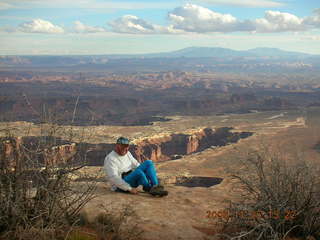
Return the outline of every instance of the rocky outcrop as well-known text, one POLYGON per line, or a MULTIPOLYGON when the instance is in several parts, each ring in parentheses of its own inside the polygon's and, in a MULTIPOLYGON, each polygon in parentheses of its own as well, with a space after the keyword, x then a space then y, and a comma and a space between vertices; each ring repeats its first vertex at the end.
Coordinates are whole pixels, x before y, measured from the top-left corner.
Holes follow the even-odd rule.
POLYGON ((139 161, 143 161, 147 159, 151 159, 156 162, 171 160, 179 158, 179 156, 183 155, 187 155, 193 153, 205 150, 207 148, 214 146, 223 146, 229 143, 237 142, 239 139, 249 137, 254 133, 248 132, 231 132, 232 128, 225 127, 223 128, 213 129, 209 128, 205 128, 191 134, 174 134, 167 136, 160 137, 156 137, 144 140, 136 144, 132 149, 135 156, 139 161))
MULTIPOLYGON (((8 164, 13 167, 16 166, 15 159, 17 159, 15 154, 25 154, 21 149, 21 145, 26 149, 30 150, 31 154, 36 148, 38 152, 33 154, 32 159, 36 162, 43 165, 47 164, 56 165, 70 161, 85 161, 85 164, 91 166, 103 166, 105 155, 114 149, 114 144, 101 143, 101 144, 78 143, 78 144, 65 141, 61 139, 55 139, 55 144, 52 144, 53 139, 46 137, 46 139, 35 137, 21 137, 16 139, 2 139, 2 148, 1 152, 3 157, 0 164, 8 164), (43 145, 44 141, 48 145, 43 145)), ((232 128, 226 127, 214 129, 208 128, 202 129, 189 134, 174 134, 163 136, 153 137, 136 142, 136 144, 130 146, 130 152, 141 162, 150 159, 155 162, 159 162, 177 159, 189 154, 202 151, 208 148, 222 146, 236 142, 240 139, 251 136, 254 133, 248 132, 231 132, 232 128)), ((23 159, 27 156, 20 156, 19 159, 23 159)))
POLYGON ((71 143, 63 140, 50 137, 32 137, 28 136, 30 137, 4 138, 0 139, 0 151, 1 155, 0 160, 0 167, 5 167, 14 168, 19 167, 19 164, 28 164, 28 166, 58 165, 73 160, 78 150, 76 143, 71 143), (52 144, 54 140, 56 144, 52 144))
MULTIPOLYGON (((199 152, 211 147, 215 147, 224 146, 228 144, 237 142, 239 139, 251 136, 254 133, 248 132, 233 132, 231 127, 225 127, 216 129, 206 128, 195 131, 189 134, 174 134, 162 136, 155 136, 140 141, 136 141, 136 143, 130 146, 130 151, 138 161, 142 162, 147 159, 151 159, 155 162, 160 162, 178 159, 185 155, 191 154, 197 152, 199 152)), ((78 148, 82 150, 87 162, 86 164, 90 166, 103 166, 105 156, 114 149, 114 144, 109 144, 105 143, 95 144, 82 143, 78 144, 78 148)))

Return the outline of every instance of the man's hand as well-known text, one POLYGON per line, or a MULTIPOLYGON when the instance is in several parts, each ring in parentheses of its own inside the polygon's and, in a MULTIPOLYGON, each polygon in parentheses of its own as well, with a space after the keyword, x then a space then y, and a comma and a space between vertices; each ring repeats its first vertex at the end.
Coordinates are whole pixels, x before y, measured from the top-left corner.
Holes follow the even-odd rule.
POLYGON ((133 194, 138 194, 138 188, 132 188, 129 192, 133 194))

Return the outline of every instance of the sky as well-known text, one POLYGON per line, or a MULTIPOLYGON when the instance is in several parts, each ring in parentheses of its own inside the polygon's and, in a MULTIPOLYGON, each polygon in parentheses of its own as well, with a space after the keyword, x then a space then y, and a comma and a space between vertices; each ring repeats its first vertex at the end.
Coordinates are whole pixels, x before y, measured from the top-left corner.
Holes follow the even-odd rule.
POLYGON ((238 50, 244 50, 260 47, 268 47, 314 54, 320 54, 320 0, 314 0, 164 0, 158 1, 150 0, 19 0, 0 0, 0 55, 83 55, 153 53, 172 51, 188 47, 220 47, 238 50))

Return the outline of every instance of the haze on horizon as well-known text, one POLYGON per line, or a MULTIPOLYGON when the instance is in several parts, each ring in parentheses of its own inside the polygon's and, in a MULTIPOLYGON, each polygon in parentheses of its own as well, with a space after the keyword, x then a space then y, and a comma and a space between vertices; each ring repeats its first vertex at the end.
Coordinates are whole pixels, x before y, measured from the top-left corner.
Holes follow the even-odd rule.
POLYGON ((168 52, 194 46, 205 47, 218 47, 241 50, 263 47, 277 48, 288 51, 294 51, 320 55, 320 4, 315 0, 307 0, 302 2, 297 0, 195 0, 188 1, 180 0, 149 1, 145 0, 119 0, 115 1, 101 0, 81 0, 76 2, 69 0, 58 0, 54 1, 42 0, 3 0, 0 4, 0 55, 66 55, 127 54, 168 52))

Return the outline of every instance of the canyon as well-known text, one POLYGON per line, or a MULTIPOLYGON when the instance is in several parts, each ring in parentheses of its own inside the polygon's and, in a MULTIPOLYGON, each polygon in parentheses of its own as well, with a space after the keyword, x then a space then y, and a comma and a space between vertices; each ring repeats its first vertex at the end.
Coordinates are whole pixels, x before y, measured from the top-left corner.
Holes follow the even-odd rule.
MULTIPOLYGON (((3 155, 1 164, 6 164, 12 167, 16 167, 15 154, 25 154, 24 150, 28 149, 28 152, 34 153, 32 157, 34 161, 40 165, 60 165, 69 162, 78 162, 82 159, 86 159, 85 164, 88 166, 103 166, 104 157, 109 152, 113 150, 115 144, 91 144, 83 142, 79 143, 69 142, 60 138, 46 137, 45 142, 43 138, 28 136, 29 137, 7 138, 0 139, 2 143, 2 151, 3 155)), ((197 131, 192 134, 179 134, 177 133, 166 136, 157 137, 151 137, 131 145, 130 150, 135 158, 140 162, 150 159, 155 162, 159 162, 178 159, 189 154, 199 152, 211 147, 218 147, 237 142, 238 140, 252 136, 252 132, 231 132, 232 128, 227 127, 217 128, 218 129, 205 128, 197 131)))
POLYGON ((243 74, 207 72, 158 72, 150 73, 138 72, 131 74, 123 73, 87 72, 21 71, 0 71, 0 121, 31 121, 37 123, 45 122, 49 119, 61 125, 69 124, 86 126, 99 125, 135 126, 151 125, 156 121, 168 121, 168 119, 162 116, 175 115, 201 116, 231 113, 247 113, 254 111, 287 110, 320 105, 318 75, 310 71, 307 76, 291 73, 280 75, 274 73, 266 74, 261 73, 243 74))
MULTIPOLYGON (((258 113, 243 115, 239 114, 215 117, 210 123, 209 118, 187 119, 181 118, 173 122, 162 122, 150 127, 139 127, 126 128, 128 136, 137 136, 134 141, 134 145, 139 143, 146 148, 144 153, 152 154, 155 160, 157 156, 160 161, 156 163, 157 172, 161 181, 170 193, 165 199, 155 199, 141 192, 137 195, 110 192, 110 185, 105 179, 105 173, 101 167, 93 166, 87 168, 93 175, 99 173, 100 179, 98 186, 98 197, 85 207, 84 212, 92 217, 103 211, 100 207, 102 203, 106 208, 115 211, 122 208, 125 204, 129 204, 137 213, 136 219, 140 228, 144 231, 142 238, 150 240, 173 239, 213 239, 219 228, 219 217, 208 217, 208 212, 221 211, 227 206, 230 200, 241 199, 241 195, 237 192, 235 182, 231 175, 231 171, 237 171, 242 162, 247 156, 249 149, 260 150, 267 146, 273 147, 286 153, 292 151, 293 142, 304 149, 304 153, 309 153, 308 158, 318 162, 320 157, 312 148, 318 141, 318 136, 310 126, 311 118, 303 118, 308 114, 297 117, 301 113, 295 112, 284 113, 280 118, 278 112, 258 113), (197 149, 203 150, 189 154, 177 156, 175 160, 162 160, 163 157, 172 156, 172 152, 161 148, 167 142, 181 153, 191 152, 197 149), (151 129, 166 132, 170 128, 171 134, 150 134, 151 129), (200 125, 205 121, 210 127, 195 129, 189 126, 200 125), (213 147, 205 148, 207 141, 215 144, 220 147, 213 147), (224 144, 226 139, 234 139, 234 143, 230 144, 224 144), (227 123, 234 128, 220 126, 227 123), (180 131, 182 122, 186 131, 180 131), (141 135, 136 135, 137 131, 141 131, 141 135), (158 143, 161 138, 163 143, 158 143)), ((78 184, 83 184, 87 181, 81 178, 78 184)), ((113 131, 123 133, 120 127, 113 131)), ((317 110, 317 120, 320 115, 317 110)))
POLYGON ((216 129, 206 128, 199 131, 191 135, 183 134, 173 134, 168 136, 160 137, 155 137, 148 139, 144 140, 133 147, 133 152, 136 157, 139 161, 143 161, 147 159, 151 159, 156 162, 171 160, 182 158, 183 155, 187 155, 193 153, 199 152, 211 147, 218 147, 237 142, 239 139, 249 137, 254 133, 248 132, 230 132, 231 128, 226 127, 216 129))
MULTIPOLYGON (((137 229, 144 230, 141 240, 184 239, 200 239, 207 240, 214 236, 218 219, 208 218, 208 212, 220 211, 232 200, 240 198, 231 176, 233 172, 239 170, 243 160, 247 160, 249 151, 261 151, 272 146, 273 153, 281 152, 286 156, 297 151, 318 165, 320 160, 319 149, 320 88, 319 79, 320 63, 319 56, 299 55, 282 51, 283 56, 269 56, 258 54, 239 52, 233 55, 197 57, 191 48, 170 55, 122 56, 0 56, 0 168, 9 169, 19 168, 21 161, 28 161, 31 169, 41 169, 46 165, 58 172, 64 166, 82 166, 78 175, 74 171, 70 176, 73 187, 80 192, 87 183, 97 183, 95 198, 84 207, 83 213, 92 218, 106 210, 113 213, 120 212, 128 203, 137 215, 129 221, 128 225, 137 223, 137 229), (120 135, 131 139, 130 151, 139 162, 149 159, 154 161, 160 182, 168 189, 169 195, 162 199, 151 197, 140 189, 138 195, 111 192, 103 167, 105 155, 113 150, 115 141, 120 135)), ((203 49, 207 55, 209 49, 203 49)))
MULTIPOLYGON (((112 212, 121 211, 126 204, 131 206, 136 213, 134 220, 128 221, 128 225, 138 223, 138 228, 144 231, 141 239, 145 240, 178 239, 209 239, 214 236, 216 227, 214 218, 207 218, 207 211, 220 211, 226 204, 226 200, 237 198, 228 168, 237 169, 239 165, 240 154, 237 149, 245 150, 249 147, 257 146, 262 139, 271 145, 278 145, 283 149, 293 147, 287 140, 301 137, 298 147, 320 142, 317 136, 312 137, 313 129, 307 129, 310 122, 317 126, 320 110, 314 107, 306 112, 298 110, 282 111, 258 112, 243 114, 227 114, 211 116, 165 116, 171 121, 163 121, 155 122, 150 126, 59 126, 63 130, 51 138, 41 138, 42 129, 52 130, 49 126, 27 122, 0 123, 0 129, 11 129, 12 135, 16 135, 19 143, 31 148, 43 142, 50 142, 52 147, 51 152, 61 156, 67 153, 82 152, 86 154, 89 165, 81 169, 88 177, 77 179, 75 174, 74 185, 80 189, 90 181, 97 181, 96 197, 86 205, 82 212, 92 219, 106 209, 112 212), (110 183, 106 181, 105 174, 102 167, 103 160, 107 152, 112 150, 115 140, 120 136, 125 136, 131 139, 132 145, 130 151, 141 161, 151 157, 155 162, 158 175, 161 182, 170 193, 165 199, 154 198, 140 191, 138 195, 115 193, 110 190, 110 183), (75 135, 84 134, 86 141, 70 141, 65 140, 70 133, 67 129, 71 129, 75 135), (310 114, 317 115, 314 120, 310 119, 310 114), (309 141, 304 141, 307 134, 309 141)), ((1 131, 1 142, 11 140, 4 137, 5 132, 1 131)), ((5 153, 10 155, 12 151, 8 147, 5 153)), ((316 160, 318 156, 313 153, 312 158, 316 160)))

